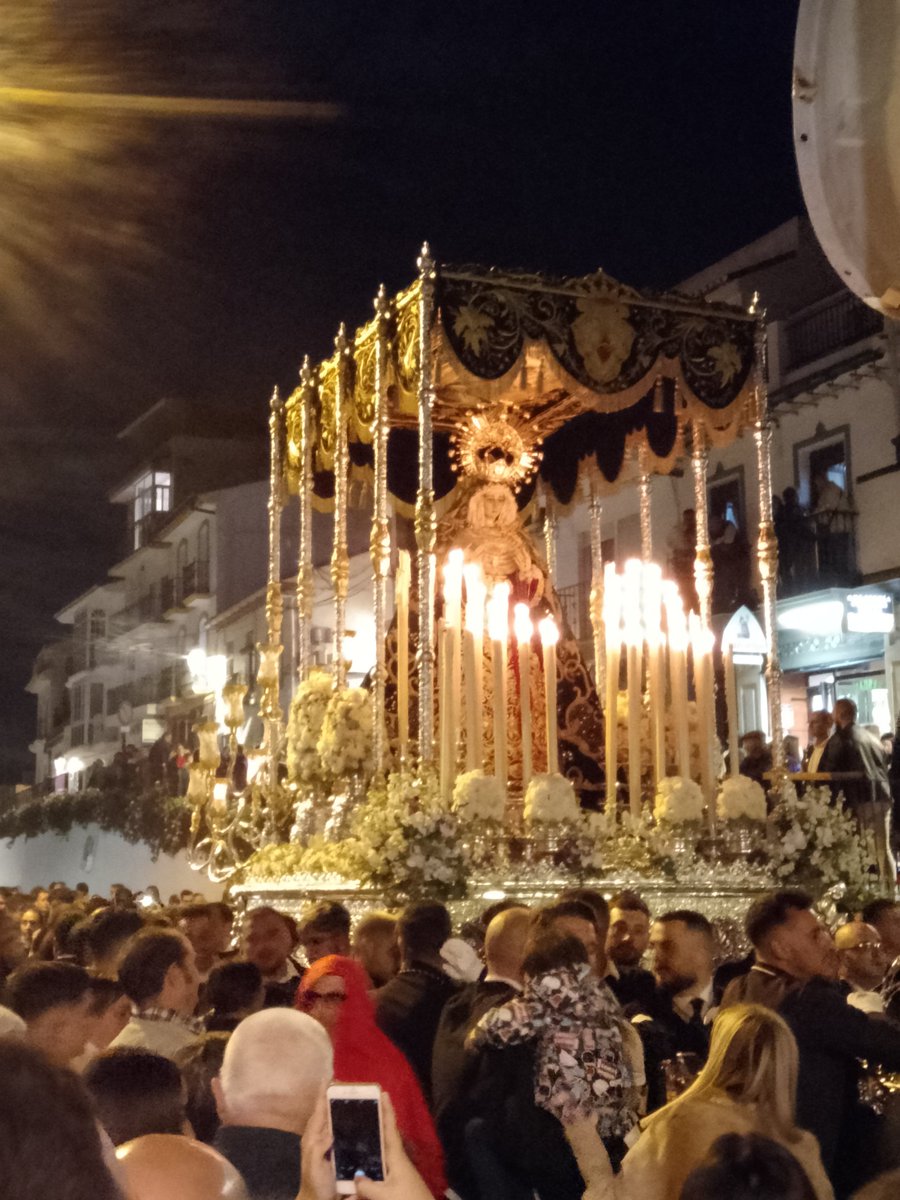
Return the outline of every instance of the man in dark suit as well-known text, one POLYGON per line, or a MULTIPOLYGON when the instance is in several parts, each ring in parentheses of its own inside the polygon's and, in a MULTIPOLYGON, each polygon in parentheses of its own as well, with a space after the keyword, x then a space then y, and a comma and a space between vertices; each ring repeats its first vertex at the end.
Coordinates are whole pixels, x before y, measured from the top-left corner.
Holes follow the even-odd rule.
POLYGON ((857 1098, 861 1059, 891 1071, 900 1070, 900 1030, 885 1021, 863 1013, 846 1003, 846 991, 837 980, 839 961, 831 934, 811 909, 811 897, 800 891, 783 891, 763 897, 750 906, 746 923, 747 934, 755 949, 757 961, 746 975, 734 981, 724 993, 723 1008, 734 1003, 759 1003, 778 1011, 793 1031, 799 1047, 797 1123, 817 1136, 824 1164, 839 1200, 849 1195, 874 1172, 871 1111, 862 1109, 857 1098))
POLYGON ((444 971, 440 950, 451 934, 451 920, 447 909, 443 904, 423 902, 406 906, 399 919, 397 928, 402 970, 376 994, 376 1020, 382 1030, 404 1054, 415 1071, 427 1102, 431 1104, 431 1073, 434 1042, 442 1011, 447 1001, 460 990, 458 986, 444 971))
POLYGON ((655 990, 655 981, 652 973, 642 967, 642 961, 649 944, 650 930, 650 909, 637 891, 622 890, 609 900, 609 927, 606 941, 607 963, 607 983, 624 1009, 634 1005, 638 1007, 650 1003, 655 990))
POLYGON ((485 1012, 515 995, 522 987, 522 966, 533 914, 525 907, 508 908, 493 918, 485 933, 484 953, 487 971, 482 978, 446 1001, 435 1039, 432 1063, 432 1084, 433 1106, 437 1128, 445 1151, 447 1174, 452 1188, 463 1198, 477 1194, 472 1182, 464 1141, 465 1124, 471 1115, 468 1093, 475 1059, 465 1051, 465 1039, 485 1012))
POLYGON ((648 1112, 652 1112, 666 1102, 664 1063, 679 1054, 695 1054, 698 1065, 704 1063, 708 1052, 710 1027, 714 1006, 713 975, 715 940, 713 928, 705 916, 691 910, 674 910, 659 917, 651 926, 650 941, 656 987, 652 995, 631 1008, 632 1019, 643 1040, 648 1092, 648 1112))
POLYGON ((892 884, 896 881, 896 868, 890 848, 891 793, 887 770, 888 762, 886 753, 880 740, 856 724, 857 710, 855 703, 846 697, 837 701, 834 709, 835 731, 830 738, 821 757, 819 769, 824 772, 861 774, 864 778, 853 780, 835 780, 831 788, 835 798, 842 792, 846 804, 853 812, 861 831, 870 831, 874 837, 877 865, 883 880, 892 884))

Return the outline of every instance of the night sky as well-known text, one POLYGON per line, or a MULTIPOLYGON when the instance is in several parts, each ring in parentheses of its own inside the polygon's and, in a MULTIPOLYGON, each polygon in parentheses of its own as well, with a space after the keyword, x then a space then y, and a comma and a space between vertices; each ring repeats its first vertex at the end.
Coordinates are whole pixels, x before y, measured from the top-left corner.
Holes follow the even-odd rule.
POLYGON ((121 470, 115 433, 164 394, 264 409, 274 382, 290 389, 303 354, 325 355, 341 319, 352 327, 368 318, 379 281, 394 289, 410 281, 423 238, 439 258, 582 274, 600 267, 633 286, 668 286, 802 211, 791 140, 790 79, 797 0, 599 0, 556 4, 494 0, 0 0, 0 79, 20 87, 83 92, 332 102, 339 111, 331 121, 204 119, 31 103, 0 93, 0 782, 14 780, 34 730, 33 700, 22 691, 39 645, 53 630, 52 613, 101 577, 123 549, 122 515, 105 498, 121 470))

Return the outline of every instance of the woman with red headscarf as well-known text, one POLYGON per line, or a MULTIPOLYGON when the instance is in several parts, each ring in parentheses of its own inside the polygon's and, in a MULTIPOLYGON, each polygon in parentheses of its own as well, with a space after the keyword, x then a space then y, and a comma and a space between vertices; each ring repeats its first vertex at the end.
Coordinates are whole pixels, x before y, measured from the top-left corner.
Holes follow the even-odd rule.
POLYGON ((369 997, 370 981, 360 964, 346 956, 330 955, 316 961, 305 973, 297 993, 296 1006, 319 1021, 331 1037, 334 1054, 334 1079, 342 1083, 377 1083, 390 1097, 400 1132, 411 1159, 435 1197, 443 1197, 446 1189, 442 1148, 415 1074, 403 1054, 376 1025, 374 1007, 369 997))

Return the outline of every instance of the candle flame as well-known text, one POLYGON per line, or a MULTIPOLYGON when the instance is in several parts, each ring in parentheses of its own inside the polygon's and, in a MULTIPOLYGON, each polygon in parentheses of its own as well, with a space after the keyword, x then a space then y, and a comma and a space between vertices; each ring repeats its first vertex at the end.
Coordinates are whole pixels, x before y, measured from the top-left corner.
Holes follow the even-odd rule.
POLYGON ((550 615, 541 620, 538 624, 541 642, 543 647, 556 645, 559 640, 559 630, 554 620, 550 615))
POLYGON ((484 625, 484 612, 486 589, 481 568, 477 563, 468 563, 463 567, 466 595, 465 620, 465 627, 467 631, 481 637, 483 633, 484 625))
POLYGON ((514 630, 517 641, 520 645, 526 645, 530 643, 534 631, 529 608, 525 603, 519 603, 514 606, 514 630))
POLYGON ((461 576, 463 570, 464 558, 463 552, 461 548, 453 548, 448 553, 443 569, 445 581, 455 583, 461 576))
POLYGON ((506 642, 508 637, 509 621, 509 604, 510 584, 506 581, 495 584, 491 597, 488 603, 488 623, 490 640, 497 642, 506 642))

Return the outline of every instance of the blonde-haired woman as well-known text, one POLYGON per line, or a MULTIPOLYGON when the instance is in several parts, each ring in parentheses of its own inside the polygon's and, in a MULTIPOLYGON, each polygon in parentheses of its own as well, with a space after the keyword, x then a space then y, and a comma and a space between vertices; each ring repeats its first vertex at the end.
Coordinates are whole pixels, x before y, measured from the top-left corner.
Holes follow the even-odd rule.
POLYGON ((688 1091, 642 1122, 642 1133, 624 1159, 621 1174, 613 1180, 607 1163, 597 1156, 586 1131, 581 1138, 569 1136, 588 1186, 587 1196, 621 1200, 679 1200, 686 1177, 704 1161, 717 1138, 728 1133, 765 1135, 790 1151, 804 1169, 817 1200, 833 1200, 833 1190, 825 1172, 815 1136, 796 1127, 795 1118, 798 1054, 795 1038, 784 1021, 773 1010, 750 1004, 732 1006, 721 1011, 713 1026, 708 1061, 688 1091))

